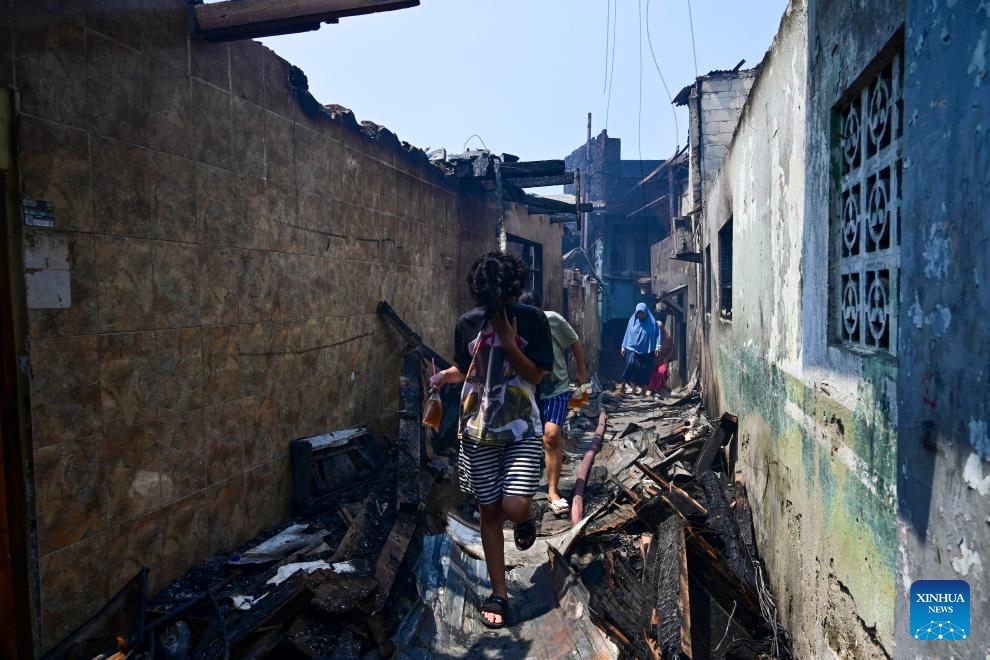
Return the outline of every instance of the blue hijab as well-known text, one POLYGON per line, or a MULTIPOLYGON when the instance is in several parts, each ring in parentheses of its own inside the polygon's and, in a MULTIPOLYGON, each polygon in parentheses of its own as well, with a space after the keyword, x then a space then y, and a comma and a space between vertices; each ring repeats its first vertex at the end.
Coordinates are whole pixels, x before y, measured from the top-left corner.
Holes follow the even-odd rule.
POLYGON ((645 303, 639 303, 636 308, 636 312, 643 311, 646 317, 641 320, 634 313, 629 319, 623 341, 623 348, 642 354, 652 353, 656 348, 658 341, 658 329, 656 321, 645 303))

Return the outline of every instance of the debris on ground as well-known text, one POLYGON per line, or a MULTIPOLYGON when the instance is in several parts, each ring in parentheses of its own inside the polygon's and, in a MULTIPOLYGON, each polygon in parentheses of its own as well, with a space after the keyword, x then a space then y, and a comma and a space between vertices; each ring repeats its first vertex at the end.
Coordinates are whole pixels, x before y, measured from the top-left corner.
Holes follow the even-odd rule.
POLYGON ((490 591, 479 531, 476 502, 457 489, 456 401, 447 406, 437 432, 421 424, 426 377, 433 364, 449 365, 383 302, 379 310, 406 343, 400 387, 398 438, 378 439, 364 426, 296 440, 292 446, 294 516, 239 547, 201 563, 153 597, 148 595, 145 569, 97 614, 47 656, 70 657, 187 658, 352 658, 507 657, 682 658, 789 657, 787 634, 778 626, 776 608, 756 546, 746 489, 736 470, 738 420, 728 412, 713 422, 701 405, 696 378, 686 386, 658 397, 610 393, 596 383, 587 405, 571 412, 564 425, 564 461, 559 489, 570 501, 570 509, 558 515, 548 503, 544 486, 533 499, 538 541, 525 552, 516 549, 507 523, 505 552, 510 599, 508 626, 496 631, 483 626, 477 609, 490 591))

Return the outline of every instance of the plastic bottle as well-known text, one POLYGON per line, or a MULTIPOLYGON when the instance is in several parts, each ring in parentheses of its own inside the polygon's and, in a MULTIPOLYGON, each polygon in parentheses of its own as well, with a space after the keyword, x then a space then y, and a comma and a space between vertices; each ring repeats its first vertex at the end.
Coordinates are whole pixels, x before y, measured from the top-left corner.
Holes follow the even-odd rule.
POLYGON ((438 430, 443 416, 443 408, 439 394, 436 389, 431 389, 429 398, 424 409, 422 421, 423 424, 430 427, 434 430, 438 430))
POLYGON ((590 384, 581 384, 575 391, 568 403, 569 407, 573 409, 579 409, 589 404, 589 396, 590 384))

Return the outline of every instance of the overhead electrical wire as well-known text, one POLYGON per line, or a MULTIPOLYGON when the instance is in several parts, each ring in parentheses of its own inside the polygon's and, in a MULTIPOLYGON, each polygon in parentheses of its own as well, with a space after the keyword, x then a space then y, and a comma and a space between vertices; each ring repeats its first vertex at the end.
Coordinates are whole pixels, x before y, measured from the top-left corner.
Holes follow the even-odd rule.
POLYGON ((609 75, 609 80, 606 110, 605 130, 607 131, 610 111, 610 103, 613 81, 614 83, 614 66, 616 46, 615 33, 616 35, 617 13, 617 9, 618 5, 616 1, 614 10, 612 13, 612 40, 611 59, 609 75))
POLYGON ((606 37, 605 48, 604 76, 603 83, 603 94, 607 93, 606 92, 609 76, 609 43, 610 35, 611 13, 611 0, 606 0, 607 10, 607 18, 605 36, 606 37))
POLYGON ((687 0, 689 19, 692 49, 696 79, 699 76, 694 32, 691 5, 691 0, 687 0))
POLYGON ((661 82, 670 102, 670 107, 673 117, 675 125, 675 146, 674 153, 676 153, 679 147, 679 124, 676 110, 673 105, 672 96, 659 66, 652 43, 650 28, 649 13, 651 0, 647 0, 646 9, 646 31, 649 48, 651 56, 661 82))

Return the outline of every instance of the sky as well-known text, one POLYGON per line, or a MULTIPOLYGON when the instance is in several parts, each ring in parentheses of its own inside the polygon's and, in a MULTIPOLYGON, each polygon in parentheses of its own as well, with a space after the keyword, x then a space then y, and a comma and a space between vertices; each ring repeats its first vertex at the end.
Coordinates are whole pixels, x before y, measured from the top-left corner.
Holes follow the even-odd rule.
POLYGON ((391 129, 400 139, 422 148, 446 148, 450 154, 484 146, 496 153, 511 153, 525 160, 562 158, 585 142, 588 112, 592 112, 592 135, 607 129, 609 136, 621 138, 623 159, 664 159, 686 143, 687 123, 685 109, 678 109, 676 119, 653 60, 654 55, 671 97, 694 79, 696 68, 700 75, 714 69, 730 69, 745 58, 745 69, 759 64, 777 31, 787 0, 422 0, 419 7, 342 19, 317 31, 262 39, 267 46, 306 72, 312 94, 323 104, 337 103, 353 110, 358 121, 369 120, 391 129), (695 48, 691 36, 692 18, 695 48))

